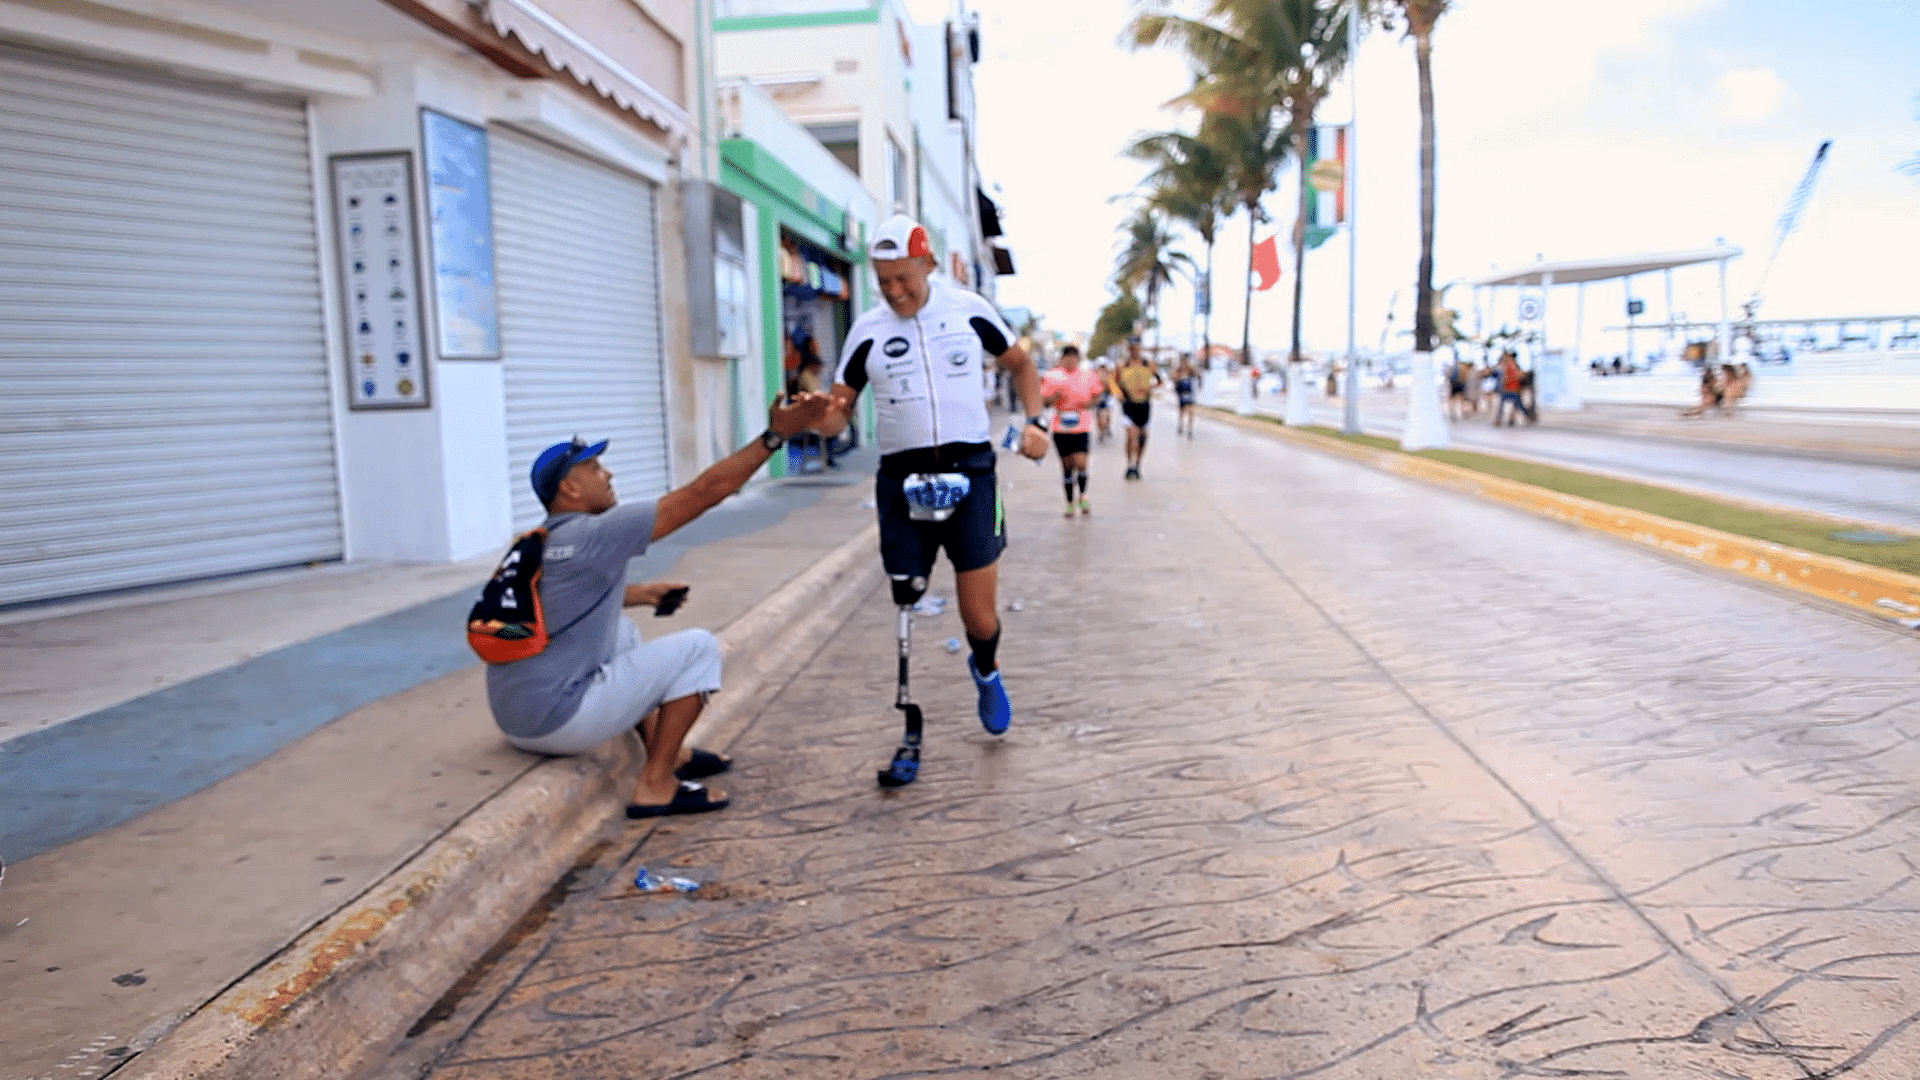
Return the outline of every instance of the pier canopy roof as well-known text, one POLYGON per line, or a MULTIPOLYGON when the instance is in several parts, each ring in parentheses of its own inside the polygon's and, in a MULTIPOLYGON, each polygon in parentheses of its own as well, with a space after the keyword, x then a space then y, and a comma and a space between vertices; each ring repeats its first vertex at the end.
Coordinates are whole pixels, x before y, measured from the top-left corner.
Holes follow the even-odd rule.
POLYGON ((1475 286, 1537 286, 1549 283, 1557 285, 1614 279, 1684 266, 1727 260, 1742 254, 1742 248, 1729 245, 1719 245, 1714 247, 1663 253, 1651 253, 1622 257, 1535 264, 1522 269, 1500 272, 1463 283, 1475 286))

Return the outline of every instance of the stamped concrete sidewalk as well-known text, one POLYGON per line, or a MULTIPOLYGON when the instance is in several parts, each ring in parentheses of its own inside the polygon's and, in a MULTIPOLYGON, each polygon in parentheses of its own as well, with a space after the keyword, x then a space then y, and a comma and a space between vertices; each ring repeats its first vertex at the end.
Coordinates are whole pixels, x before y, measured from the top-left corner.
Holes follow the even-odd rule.
POLYGON ((730 811, 637 832, 448 1018, 384 1074, 467 1078, 900 1077, 982 1073, 1017 1078, 1459 1080, 1533 1076, 1909 1079, 1920 1072, 1920 813, 1920 642, 1874 625, 1575 530, 1208 422, 1194 441, 1156 440, 1142 483, 1122 485, 1113 447, 1096 448, 1093 519, 1061 520, 1052 471, 1005 465, 1014 545, 1007 559, 1004 667, 1018 716, 1004 740, 978 730, 962 664, 937 646, 958 629, 955 615, 918 620, 916 697, 928 707, 929 747, 920 783, 883 795, 872 781, 893 740, 891 604, 881 588, 736 745, 747 754, 730 811), (637 863, 706 882, 694 895, 636 895, 628 883, 637 863))
MULTIPOLYGON (((487 716, 481 668, 466 653, 459 622, 479 580, 461 586, 448 568, 434 568, 405 585, 408 602, 457 588, 461 591, 382 618, 384 658, 297 641, 275 599, 318 598, 320 629, 345 634, 355 586, 386 588, 404 569, 277 578, 262 588, 75 615, 69 625, 23 625, 12 641, 16 653, 44 645, 67 650, 66 677, 124 687, 178 671, 195 677, 163 691, 18 737, 0 749, 0 756, 83 807, 130 797, 145 758, 141 747, 103 773, 84 762, 112 759, 114 733, 158 726, 173 741, 236 739, 225 727, 253 724, 250 740, 273 739, 273 724, 356 678, 396 679, 411 687, 354 709, 217 782, 127 821, 8 865, 0 912, 0 1080, 101 1077, 325 916, 352 900, 530 768, 537 759, 506 747, 487 716), (208 658, 230 648, 236 661, 262 650, 248 644, 244 624, 203 624, 202 639, 166 649, 111 640, 111 623, 130 629, 180 623, 167 617, 185 610, 205 620, 274 614, 258 638, 281 649, 224 671, 204 672, 208 658), (412 649, 457 656, 445 675, 408 685, 412 649), (88 652, 75 625, 102 639, 88 652), (120 727, 102 730, 92 719, 110 715, 120 727)), ((694 586, 680 615, 656 621, 645 608, 632 612, 647 636, 695 625, 718 631, 871 522, 870 487, 855 464, 845 475, 760 484, 634 563, 634 579, 668 576, 694 586)), ((363 606, 391 601, 362 593, 363 606)))

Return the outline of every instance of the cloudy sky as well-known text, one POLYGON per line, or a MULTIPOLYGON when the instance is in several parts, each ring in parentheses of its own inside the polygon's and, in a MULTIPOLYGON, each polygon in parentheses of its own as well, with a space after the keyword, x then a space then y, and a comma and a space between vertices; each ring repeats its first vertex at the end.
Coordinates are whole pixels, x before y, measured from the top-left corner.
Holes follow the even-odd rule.
MULTIPOLYGON (((1823 137, 1835 142, 1812 202, 1768 280, 1763 316, 1920 313, 1920 181, 1896 168, 1920 152, 1920 3, 1905 0, 1622 0, 1457 0, 1435 34, 1438 173, 1437 285, 1527 263, 1704 247, 1721 238, 1747 250, 1729 272, 1734 306, 1754 288, 1772 245, 1775 222, 1823 137)), ((980 162, 988 181, 997 184, 1020 274, 1001 282, 1000 302, 1040 311, 1054 330, 1087 330, 1105 299, 1122 205, 1108 200, 1135 187, 1143 169, 1117 153, 1137 132, 1191 124, 1193 118, 1161 107, 1187 85, 1184 61, 1170 51, 1128 52, 1117 41, 1134 7, 1128 0, 966 0, 982 19, 980 162)), ((1390 304, 1405 329, 1417 256, 1417 97, 1411 43, 1376 31, 1359 57, 1359 341, 1377 347, 1390 304)), ((1305 334, 1309 348, 1342 349, 1346 336, 1346 243, 1343 235, 1307 257, 1305 334)), ((1230 223, 1216 252, 1215 340, 1238 342, 1247 238, 1244 216, 1230 223)), ((1252 301, 1255 347, 1284 349, 1290 313, 1290 278, 1252 301)), ((1718 316, 1716 277, 1711 268, 1675 271, 1675 309, 1696 319, 1718 316)), ((1625 291, 1618 281, 1587 289, 1588 353, 1605 348, 1593 331, 1622 322, 1625 291)), ((1575 294, 1566 287, 1550 300, 1550 336, 1571 338, 1575 294)), ((1184 288, 1166 303, 1162 321, 1170 339, 1185 337, 1192 295, 1184 288)), ((1634 290, 1657 319, 1665 309, 1659 277, 1636 279, 1634 290)), ((920 21, 943 18, 952 0, 905 0, 920 21)), ((1322 111, 1326 122, 1345 121, 1354 103, 1343 88, 1322 111)), ((1292 178, 1268 202, 1276 216, 1291 223, 1292 178)), ((1448 298, 1472 320, 1472 292, 1462 286, 1448 298)), ((1512 321, 1512 297, 1486 318, 1512 321)))

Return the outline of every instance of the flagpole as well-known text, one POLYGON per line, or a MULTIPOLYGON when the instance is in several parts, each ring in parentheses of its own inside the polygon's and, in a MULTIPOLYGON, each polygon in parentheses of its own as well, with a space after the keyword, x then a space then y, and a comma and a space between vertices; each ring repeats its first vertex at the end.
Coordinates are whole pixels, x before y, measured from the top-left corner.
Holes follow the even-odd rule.
POLYGON ((1361 0, 1353 0, 1349 19, 1348 72, 1352 102, 1348 127, 1344 176, 1347 225, 1349 237, 1349 292, 1347 316, 1347 361, 1345 377, 1342 432, 1348 434, 1360 434, 1358 394, 1359 390, 1358 359, 1356 343, 1357 259, 1357 188, 1355 182, 1357 159, 1357 66, 1360 38, 1361 0))

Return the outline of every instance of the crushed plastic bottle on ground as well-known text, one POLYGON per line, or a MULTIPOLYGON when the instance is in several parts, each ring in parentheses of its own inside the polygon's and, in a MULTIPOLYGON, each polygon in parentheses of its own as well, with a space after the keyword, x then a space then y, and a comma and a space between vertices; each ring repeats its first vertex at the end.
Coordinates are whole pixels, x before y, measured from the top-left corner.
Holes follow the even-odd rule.
POLYGON ((669 892, 690 893, 701 887, 698 882, 686 878, 674 876, 655 875, 642 865, 635 874, 634 885, 640 892, 659 893, 669 892))
POLYGON ((947 601, 943 597, 931 596, 925 596, 913 606, 912 610, 916 614, 926 616, 935 616, 943 614, 946 608, 947 601))

